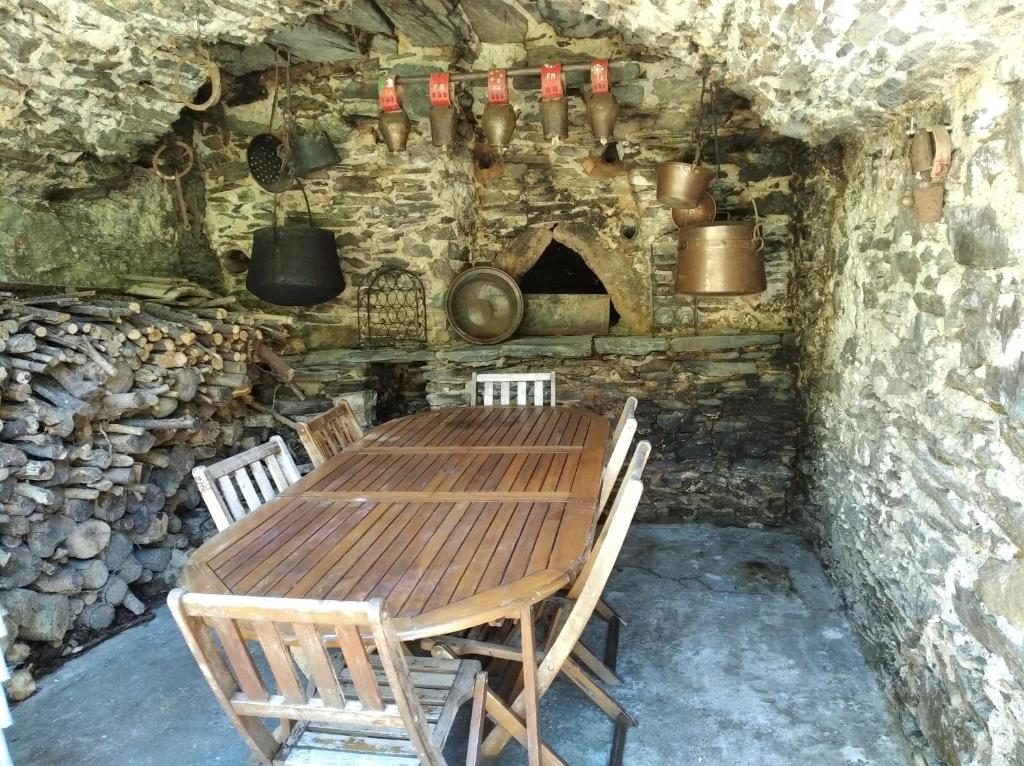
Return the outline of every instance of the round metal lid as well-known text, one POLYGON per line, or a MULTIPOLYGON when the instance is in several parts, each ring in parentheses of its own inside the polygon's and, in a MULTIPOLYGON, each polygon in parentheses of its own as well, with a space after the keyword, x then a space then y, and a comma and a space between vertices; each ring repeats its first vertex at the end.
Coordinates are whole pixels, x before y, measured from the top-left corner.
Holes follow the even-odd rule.
POLYGON ((513 334, 522 320, 524 307, 523 297, 518 285, 510 275, 494 267, 474 267, 460 273, 451 282, 446 293, 445 306, 447 317, 455 333, 468 342, 480 344, 494 344, 505 340, 513 334))

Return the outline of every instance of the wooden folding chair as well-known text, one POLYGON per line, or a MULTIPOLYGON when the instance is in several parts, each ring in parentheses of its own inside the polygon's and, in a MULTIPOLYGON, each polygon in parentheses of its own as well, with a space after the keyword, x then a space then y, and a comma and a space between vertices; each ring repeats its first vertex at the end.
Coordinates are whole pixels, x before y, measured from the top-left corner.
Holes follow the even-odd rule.
POLYGON ((547 404, 556 405, 556 388, 554 371, 542 373, 472 373, 470 397, 472 406, 481 403, 485 406, 515 404, 519 406, 535 405, 540 406, 547 404), (482 385, 482 402, 478 402, 478 389, 482 385), (549 394, 545 397, 544 384, 549 386, 549 394), (497 401, 495 401, 495 389, 497 389, 497 401), (515 402, 512 401, 514 391, 515 402))
POLYGON ((441 752, 461 703, 473 699, 468 765, 478 764, 482 727, 486 677, 475 660, 444 660, 406 656, 379 598, 365 603, 187 593, 177 588, 167 597, 171 611, 198 665, 225 712, 259 761, 267 766, 404 764, 421 763, 430 766, 447 766, 441 752), (252 654, 244 635, 255 635, 270 673, 252 654), (273 736, 261 719, 279 719, 282 742, 273 736), (326 646, 340 646, 340 656, 333 659, 326 646), (366 644, 377 651, 371 657, 366 644))
POLYGON ((322 465, 331 457, 362 437, 363 432, 348 402, 342 400, 333 408, 307 421, 296 423, 296 430, 315 468, 322 465))
MULTIPOLYGON (((489 689, 484 709, 498 725, 484 741, 482 752, 485 758, 497 757, 512 736, 527 746, 531 735, 523 716, 529 719, 538 702, 559 673, 563 673, 581 689, 615 724, 610 763, 621 764, 627 729, 637 722, 613 697, 594 681, 572 657, 580 643, 580 638, 601 597, 631 524, 643 489, 641 475, 650 453, 651 443, 643 441, 638 444, 605 523, 579 576, 569 592, 569 605, 551 627, 552 639, 546 651, 535 653, 541 661, 535 672, 523 658, 529 657, 533 631, 521 620, 523 650, 510 646, 447 636, 423 642, 435 656, 479 655, 523 663, 527 684, 511 706, 506 705, 489 689)), ((559 766, 565 762, 550 748, 539 742, 539 761, 545 766, 559 766)))
POLYGON ((300 474, 282 438, 276 435, 266 443, 240 453, 214 464, 196 467, 192 471, 196 484, 219 531, 226 529, 233 523, 275 497, 288 486, 298 481, 300 474))

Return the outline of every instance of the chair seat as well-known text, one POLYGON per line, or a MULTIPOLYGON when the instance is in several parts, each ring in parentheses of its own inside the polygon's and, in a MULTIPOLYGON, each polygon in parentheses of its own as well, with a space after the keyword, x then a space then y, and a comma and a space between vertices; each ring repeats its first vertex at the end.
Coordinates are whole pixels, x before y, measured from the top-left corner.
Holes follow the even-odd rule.
MULTIPOLYGON (((404 729, 377 727, 355 727, 348 725, 302 721, 295 726, 274 760, 275 766, 359 766, 374 764, 398 764, 412 766, 421 762, 404 729)), ((443 747, 460 705, 472 697, 474 677, 481 667, 477 660, 445 659, 407 656, 406 659, 415 693, 425 713, 434 742, 443 747)), ((382 699, 386 706, 395 702, 378 656, 373 655, 369 659, 380 686, 382 699)), ((343 693, 349 698, 357 699, 350 672, 343 667, 338 673, 343 693)))

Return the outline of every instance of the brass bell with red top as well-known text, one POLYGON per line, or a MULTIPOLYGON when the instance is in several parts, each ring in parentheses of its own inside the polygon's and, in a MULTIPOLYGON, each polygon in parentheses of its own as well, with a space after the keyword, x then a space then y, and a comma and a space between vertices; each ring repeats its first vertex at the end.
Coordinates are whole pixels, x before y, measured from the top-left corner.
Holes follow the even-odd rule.
POLYGON ((390 151, 397 152, 405 150, 410 130, 410 120, 401 105, 395 76, 387 75, 379 80, 379 103, 380 111, 378 124, 383 140, 390 151))
POLYGON ((561 64, 555 63, 542 65, 540 69, 541 91, 540 116, 544 137, 551 140, 553 144, 557 144, 559 140, 568 137, 568 107, 567 100, 564 94, 564 82, 561 64))
POLYGON ((591 81, 591 96, 587 104, 588 116, 592 131, 601 144, 606 144, 614 138, 614 129, 619 112, 619 106, 614 96, 610 91, 608 60, 595 60, 591 65, 590 71, 591 81))
POLYGON ((456 113, 452 105, 452 92, 449 72, 435 72, 430 75, 429 88, 429 95, 431 106, 429 113, 432 141, 433 145, 442 148, 446 153, 454 143, 456 134, 456 113))
POLYGON ((500 150, 507 146, 510 141, 515 129, 517 117, 515 110, 509 103, 508 95, 507 72, 502 69, 493 69, 488 72, 487 85, 487 96, 488 102, 484 110, 481 122, 482 129, 489 144, 496 147, 500 150))

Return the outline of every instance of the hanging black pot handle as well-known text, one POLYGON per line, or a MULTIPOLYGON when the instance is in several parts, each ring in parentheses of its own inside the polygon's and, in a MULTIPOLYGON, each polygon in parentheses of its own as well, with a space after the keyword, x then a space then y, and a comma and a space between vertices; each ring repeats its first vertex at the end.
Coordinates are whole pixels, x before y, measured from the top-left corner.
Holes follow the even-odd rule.
MULTIPOLYGON (((272 212, 273 228, 273 234, 275 245, 278 240, 278 193, 273 195, 273 208, 272 212)), ((303 184, 299 181, 298 186, 303 196, 307 213, 307 216, 310 228, 314 228, 309 199, 303 184)))

